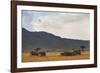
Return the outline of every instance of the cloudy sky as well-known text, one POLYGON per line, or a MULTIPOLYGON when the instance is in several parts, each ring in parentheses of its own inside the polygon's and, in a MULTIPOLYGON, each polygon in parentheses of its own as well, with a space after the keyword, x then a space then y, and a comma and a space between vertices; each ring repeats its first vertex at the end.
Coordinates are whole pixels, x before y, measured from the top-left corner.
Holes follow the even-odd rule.
POLYGON ((59 36, 63 38, 78 39, 85 40, 89 40, 90 38, 89 34, 90 28, 89 29, 90 23, 90 15, 87 13, 79 13, 63 12, 52 12, 36 11, 22 10, 22 27, 28 30, 28 31, 35 32, 43 31, 51 33, 57 36, 59 36))

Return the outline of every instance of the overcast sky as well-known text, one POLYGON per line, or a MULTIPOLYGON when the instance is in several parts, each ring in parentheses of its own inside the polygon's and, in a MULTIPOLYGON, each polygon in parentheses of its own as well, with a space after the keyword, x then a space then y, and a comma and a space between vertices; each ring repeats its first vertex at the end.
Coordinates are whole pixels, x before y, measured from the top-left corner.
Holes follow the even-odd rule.
POLYGON ((33 31, 37 32, 35 31, 39 32, 37 31, 43 31, 51 33, 57 36, 59 36, 63 38, 79 39, 84 40, 89 40, 90 38, 89 34, 90 28, 89 29, 90 25, 90 18, 89 14, 83 13, 73 13, 69 12, 71 13, 65 12, 51 12, 35 11, 29 11, 23 10, 22 13, 22 27, 28 30, 28 31, 35 32, 33 31))

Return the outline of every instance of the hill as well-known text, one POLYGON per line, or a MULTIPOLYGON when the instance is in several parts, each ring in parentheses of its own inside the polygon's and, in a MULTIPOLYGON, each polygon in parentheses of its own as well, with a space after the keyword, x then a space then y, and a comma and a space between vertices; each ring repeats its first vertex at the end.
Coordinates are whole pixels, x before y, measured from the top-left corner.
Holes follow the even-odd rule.
POLYGON ((25 30, 27 29, 22 28, 22 49, 23 51, 28 49, 29 50, 37 48, 52 49, 56 49, 54 48, 61 49, 72 49, 73 48, 78 49, 81 47, 79 46, 84 46, 89 49, 89 43, 90 45, 89 40, 82 40, 72 39, 66 38, 62 38, 53 34, 41 31, 42 32, 32 32, 25 30))

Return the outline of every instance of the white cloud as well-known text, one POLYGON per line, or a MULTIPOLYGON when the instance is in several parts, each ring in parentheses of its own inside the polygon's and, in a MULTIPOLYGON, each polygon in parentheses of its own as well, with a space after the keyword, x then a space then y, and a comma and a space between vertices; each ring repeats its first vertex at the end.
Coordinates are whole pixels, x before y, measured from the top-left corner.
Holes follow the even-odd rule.
POLYGON ((90 31, 89 26, 90 24, 89 19, 90 21, 89 16, 89 14, 77 13, 55 13, 51 12, 51 14, 49 13, 48 15, 42 16, 36 18, 34 22, 34 20, 31 22, 33 31, 44 31, 55 34, 55 35, 60 36, 64 38, 80 39, 85 40, 89 40, 89 29, 90 31))

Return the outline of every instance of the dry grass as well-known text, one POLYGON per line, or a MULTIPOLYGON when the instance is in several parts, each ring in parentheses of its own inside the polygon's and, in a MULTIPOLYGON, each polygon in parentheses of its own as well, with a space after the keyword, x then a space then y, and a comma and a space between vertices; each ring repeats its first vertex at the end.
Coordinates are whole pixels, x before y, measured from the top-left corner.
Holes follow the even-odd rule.
MULTIPOLYGON (((66 60, 76 60, 89 59, 90 57, 89 52, 87 50, 86 52, 82 52, 82 54, 81 55, 71 56, 67 56, 55 55, 59 53, 55 53, 54 57, 53 55, 40 57, 38 56, 32 56, 28 53, 23 53, 22 58, 22 62, 34 62, 47 61, 53 61, 66 60)), ((54 54, 54 53, 53 52, 53 54, 54 54)))

